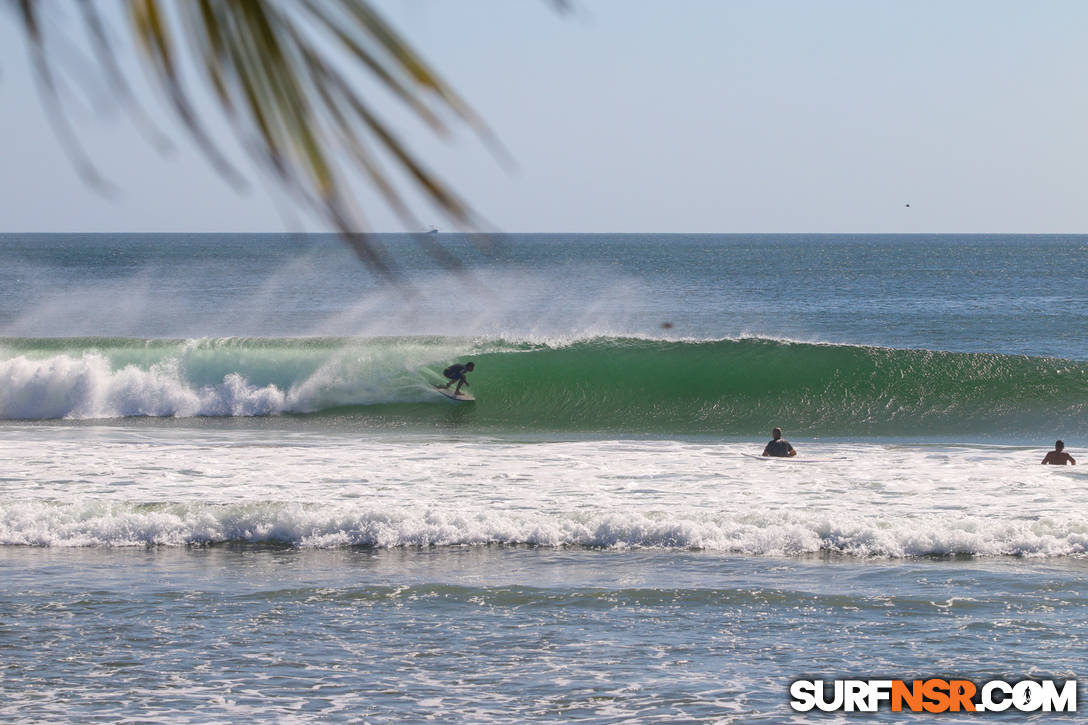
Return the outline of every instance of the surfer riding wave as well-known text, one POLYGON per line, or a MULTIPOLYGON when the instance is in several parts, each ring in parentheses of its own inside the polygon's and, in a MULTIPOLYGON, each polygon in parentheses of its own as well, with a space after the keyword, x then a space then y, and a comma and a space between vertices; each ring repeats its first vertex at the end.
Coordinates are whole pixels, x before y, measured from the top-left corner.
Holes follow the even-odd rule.
POLYGON ((450 366, 443 370, 443 374, 449 381, 443 386, 436 386, 444 390, 448 389, 453 383, 457 383, 454 393, 455 396, 459 394, 462 386, 470 386, 464 374, 474 370, 474 362, 470 361, 464 364, 455 364, 450 366))

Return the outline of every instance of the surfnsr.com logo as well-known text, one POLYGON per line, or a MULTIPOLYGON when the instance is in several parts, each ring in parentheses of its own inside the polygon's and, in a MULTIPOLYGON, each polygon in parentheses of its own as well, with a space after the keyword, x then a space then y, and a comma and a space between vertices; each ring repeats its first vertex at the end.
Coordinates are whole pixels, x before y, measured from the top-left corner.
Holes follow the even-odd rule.
POLYGON ((1053 680, 1024 680, 1016 682, 993 680, 978 685, 968 680, 930 678, 925 680, 835 680, 827 683, 823 680, 796 680, 790 686, 791 706, 795 711, 806 712, 816 709, 823 711, 876 712, 883 706, 894 712, 906 711, 935 713, 950 712, 1002 712, 1010 709, 1021 712, 1075 712, 1077 708, 1077 680, 1067 680, 1060 684, 1053 680))

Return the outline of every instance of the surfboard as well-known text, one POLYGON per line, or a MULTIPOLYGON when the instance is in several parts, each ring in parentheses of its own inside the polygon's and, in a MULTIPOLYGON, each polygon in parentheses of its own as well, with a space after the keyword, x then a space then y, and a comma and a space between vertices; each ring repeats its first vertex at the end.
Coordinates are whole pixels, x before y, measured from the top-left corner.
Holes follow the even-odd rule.
POLYGON ((741 453, 740 455, 757 460, 765 462, 774 461, 780 461, 798 463, 816 463, 831 462, 837 460, 845 460, 841 458, 837 459, 821 458, 802 458, 798 456, 790 457, 786 457, 764 456, 755 454, 741 453))
POLYGON ((436 392, 451 400, 462 402, 470 402, 475 401, 475 398, 469 393, 462 392, 455 395, 452 391, 436 385, 436 392))

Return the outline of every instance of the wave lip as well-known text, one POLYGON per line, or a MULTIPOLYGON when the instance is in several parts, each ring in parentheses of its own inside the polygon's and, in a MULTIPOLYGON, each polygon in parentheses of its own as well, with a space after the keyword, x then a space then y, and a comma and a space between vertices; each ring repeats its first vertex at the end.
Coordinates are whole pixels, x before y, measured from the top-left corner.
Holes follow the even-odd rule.
POLYGON ((363 547, 384 548, 513 545, 623 549, 695 550, 752 555, 789 556, 831 553, 863 558, 900 558, 953 555, 1051 557, 1088 555, 1088 519, 1078 516, 1022 521, 937 516, 892 519, 851 515, 836 517, 790 513, 723 515, 649 515, 641 513, 548 514, 461 510, 364 509, 347 505, 306 505, 287 503, 137 505, 121 503, 59 504, 44 501, 0 505, 0 544, 12 546, 81 547, 188 546, 234 542, 267 543, 320 548, 363 547))

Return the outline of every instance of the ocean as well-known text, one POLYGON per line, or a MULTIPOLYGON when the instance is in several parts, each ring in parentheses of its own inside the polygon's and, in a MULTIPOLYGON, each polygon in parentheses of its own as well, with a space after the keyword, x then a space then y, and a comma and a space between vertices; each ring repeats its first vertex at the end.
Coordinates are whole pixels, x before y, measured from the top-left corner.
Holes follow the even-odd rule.
MULTIPOLYGON (((6 721, 581 722, 925 722, 933 714, 796 711, 790 707, 792 681, 854 679, 1070 680, 1088 670, 1088 473, 1038 463, 1059 437, 1082 459, 1088 436, 1088 236, 519 234, 437 237, 465 266, 444 268, 410 235, 373 235, 400 267, 398 284, 380 282, 334 235, 0 234, 0 639, 0 718, 6 721), (471 403, 451 402, 433 390, 447 364, 472 360, 471 403), (777 425, 800 453, 794 460, 767 460, 758 455, 777 425)), ((1077 720, 1077 713, 943 713, 942 722, 1077 720)))

